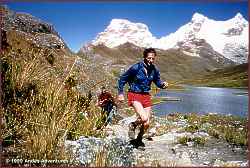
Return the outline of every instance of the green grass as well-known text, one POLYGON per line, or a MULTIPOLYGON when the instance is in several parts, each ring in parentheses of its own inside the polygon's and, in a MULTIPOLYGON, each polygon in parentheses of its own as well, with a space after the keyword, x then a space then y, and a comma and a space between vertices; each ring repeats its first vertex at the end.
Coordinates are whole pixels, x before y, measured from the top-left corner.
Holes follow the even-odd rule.
POLYGON ((210 135, 216 138, 222 139, 227 141, 228 143, 241 146, 247 146, 248 144, 247 137, 248 129, 247 125, 248 121, 246 118, 243 118, 235 116, 229 116, 217 115, 213 114, 213 115, 209 114, 205 115, 200 115, 200 116, 193 113, 188 115, 187 116, 186 114, 184 118, 188 120, 189 126, 185 128, 185 130, 192 133, 203 129, 204 130, 210 135))
POLYGON ((221 87, 240 88, 247 88, 248 86, 248 64, 242 64, 240 65, 235 66, 224 68, 225 69, 220 69, 213 71, 208 75, 204 76, 200 78, 190 80, 182 81, 185 83, 202 86, 215 87, 221 87))
POLYGON ((185 131, 193 133, 197 132, 199 130, 199 126, 196 124, 192 125, 191 125, 184 128, 185 131))
MULTIPOLYGON (((220 140, 228 142, 230 144, 238 146, 248 146, 248 119, 237 116, 228 116, 213 114, 199 115, 195 113, 186 114, 176 113, 171 114, 166 115, 168 116, 158 118, 151 121, 151 127, 154 127, 156 121, 162 125, 157 129, 156 135, 161 135, 169 132, 174 129, 179 131, 177 132, 188 132, 192 133, 201 132, 206 132, 211 136, 220 140), (173 122, 177 122, 181 120, 186 120, 187 126, 184 127, 173 124, 173 122)), ((188 142, 193 142, 198 145, 204 145, 206 142, 206 137, 197 137, 193 138, 185 136, 179 139, 178 138, 178 143, 185 144, 188 142)))
POLYGON ((185 137, 182 137, 178 139, 178 143, 182 144, 183 145, 187 145, 188 142, 192 142, 196 145, 204 145, 206 143, 206 139, 203 137, 197 137, 191 138, 187 136, 183 136, 185 137))

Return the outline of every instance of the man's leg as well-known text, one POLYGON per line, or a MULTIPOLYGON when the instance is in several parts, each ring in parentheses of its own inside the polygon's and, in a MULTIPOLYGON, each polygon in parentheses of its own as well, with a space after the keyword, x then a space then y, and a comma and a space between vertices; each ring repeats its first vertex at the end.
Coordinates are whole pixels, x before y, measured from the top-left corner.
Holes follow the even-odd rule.
POLYGON ((144 109, 141 103, 137 101, 133 101, 132 104, 133 107, 135 111, 139 116, 136 121, 130 123, 129 126, 129 130, 128 135, 130 139, 135 139, 135 130, 138 125, 143 124, 143 122, 142 117, 145 121, 146 119, 144 118, 146 118, 145 114, 144 109))
MULTIPOLYGON (((146 107, 148 108, 144 108, 145 113, 147 116, 147 121, 142 124, 140 128, 140 132, 138 133, 137 140, 140 142, 142 142, 142 138, 144 134, 147 130, 149 127, 150 120, 151 116, 151 109, 153 108, 149 107, 146 107)), ((142 145, 144 144, 142 143, 141 143, 142 145)))
POLYGON ((113 106, 113 104, 112 103, 108 103, 107 108, 107 124, 111 124, 113 115, 113 110, 112 112, 113 106))
POLYGON ((138 134, 136 139, 130 141, 136 148, 140 146, 144 147, 146 145, 142 142, 142 138, 145 132, 148 128, 149 126, 149 122, 151 114, 151 107, 143 108, 142 104, 139 102, 135 102, 137 101, 133 102, 133 106, 135 110, 139 115, 140 116, 138 121, 141 121, 140 132, 138 134))

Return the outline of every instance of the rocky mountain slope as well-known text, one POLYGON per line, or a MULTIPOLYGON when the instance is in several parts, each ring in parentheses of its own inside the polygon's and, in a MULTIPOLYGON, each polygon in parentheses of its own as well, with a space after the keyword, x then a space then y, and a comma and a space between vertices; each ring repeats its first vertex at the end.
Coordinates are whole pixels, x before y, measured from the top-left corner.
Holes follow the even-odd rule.
POLYGON ((46 47, 56 49, 64 49, 64 48, 68 50, 67 46, 63 40, 56 31, 53 26, 53 25, 47 23, 31 15, 26 13, 16 12, 10 10, 5 6, 1 6, 1 10, 3 14, 3 25, 2 29, 5 31, 10 31, 12 30, 24 35, 25 36, 27 36, 27 39, 34 42, 37 47, 46 47))
POLYGON ((61 80, 65 80, 69 71, 72 70, 70 67, 77 71, 77 74, 72 74, 79 85, 78 88, 82 91, 86 92, 90 89, 89 85, 103 80, 107 78, 113 78, 99 65, 82 58, 70 51, 67 45, 59 34, 55 29, 53 25, 43 21, 27 13, 23 13, 10 10, 7 6, 1 6, 3 28, 1 29, 2 37, 2 47, 5 51, 4 55, 6 56, 12 53, 16 57, 23 57, 23 60, 31 61, 35 54, 44 62, 46 66, 51 66, 57 70, 54 72, 58 72, 57 76, 61 80), (96 71, 101 71, 103 75, 91 75, 96 71))
POLYGON ((198 57, 206 57, 212 53, 213 57, 216 61, 228 63, 233 62, 239 64, 247 62, 248 54, 248 22, 239 12, 231 19, 224 21, 216 21, 196 12, 189 22, 182 26, 175 32, 158 39, 151 33, 147 25, 140 23, 133 23, 128 20, 122 19, 113 19, 105 30, 99 33, 96 38, 91 43, 96 46, 100 44, 104 45, 110 48, 113 48, 125 43, 128 42, 140 47, 152 47, 165 50, 175 48, 173 49, 178 49, 187 55, 198 57))

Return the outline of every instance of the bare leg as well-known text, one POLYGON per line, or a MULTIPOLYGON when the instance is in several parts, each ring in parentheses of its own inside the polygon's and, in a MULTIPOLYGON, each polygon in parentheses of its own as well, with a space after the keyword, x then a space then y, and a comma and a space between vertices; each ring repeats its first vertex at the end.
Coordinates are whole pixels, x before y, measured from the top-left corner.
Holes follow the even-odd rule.
POLYGON ((139 118, 135 121, 138 123, 142 124, 140 128, 140 131, 137 137, 137 139, 141 141, 144 133, 145 133, 149 126, 151 114, 151 109, 153 108, 149 107, 143 108, 142 104, 140 102, 134 101, 133 104, 133 106, 135 110, 139 115, 139 118))
POLYGON ((150 107, 146 107, 148 108, 144 108, 145 113, 147 116, 147 121, 145 122, 143 122, 142 127, 141 125, 140 131, 138 135, 137 139, 142 139, 142 138, 144 134, 147 130, 149 127, 150 120, 151 116, 151 109, 153 108, 150 107))
POLYGON ((135 110, 135 111, 139 116, 138 120, 137 118, 138 121, 141 120, 141 123, 145 123, 148 122, 149 118, 148 118, 149 116, 148 111, 149 113, 148 107, 144 109, 141 103, 137 101, 133 101, 133 102, 132 104, 135 110))
POLYGON ((144 113, 145 113, 142 105, 140 102, 135 101, 132 103, 132 107, 133 106, 135 111, 139 116, 136 121, 132 122, 129 124, 129 128, 128 135, 130 139, 135 139, 135 131, 136 127, 143 124, 144 123, 142 119, 143 118, 145 118, 146 117, 144 113))
POLYGON ((142 138, 146 130, 148 129, 151 115, 151 107, 143 108, 142 104, 139 102, 135 102, 137 101, 133 102, 133 106, 135 110, 139 115, 138 119, 134 122, 140 123, 140 130, 138 134, 136 139, 132 139, 130 142, 133 146, 137 148, 140 147, 144 147, 145 145, 142 140, 142 138))

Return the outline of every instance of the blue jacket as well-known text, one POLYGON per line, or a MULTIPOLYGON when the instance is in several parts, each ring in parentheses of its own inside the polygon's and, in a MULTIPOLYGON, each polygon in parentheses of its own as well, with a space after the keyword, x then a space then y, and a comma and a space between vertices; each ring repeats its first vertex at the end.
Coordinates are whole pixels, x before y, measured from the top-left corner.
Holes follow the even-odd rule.
POLYGON ((119 94, 123 94, 123 89, 126 83, 130 84, 129 85, 129 91, 139 93, 149 93, 149 92, 151 89, 151 83, 154 82, 158 88, 163 88, 163 81, 160 80, 160 73, 158 69, 153 65, 149 67, 147 67, 143 61, 141 61, 131 66, 126 72, 121 75, 119 80, 118 83, 118 92, 119 94), (144 68, 146 68, 148 72, 148 76, 146 73, 144 68))

